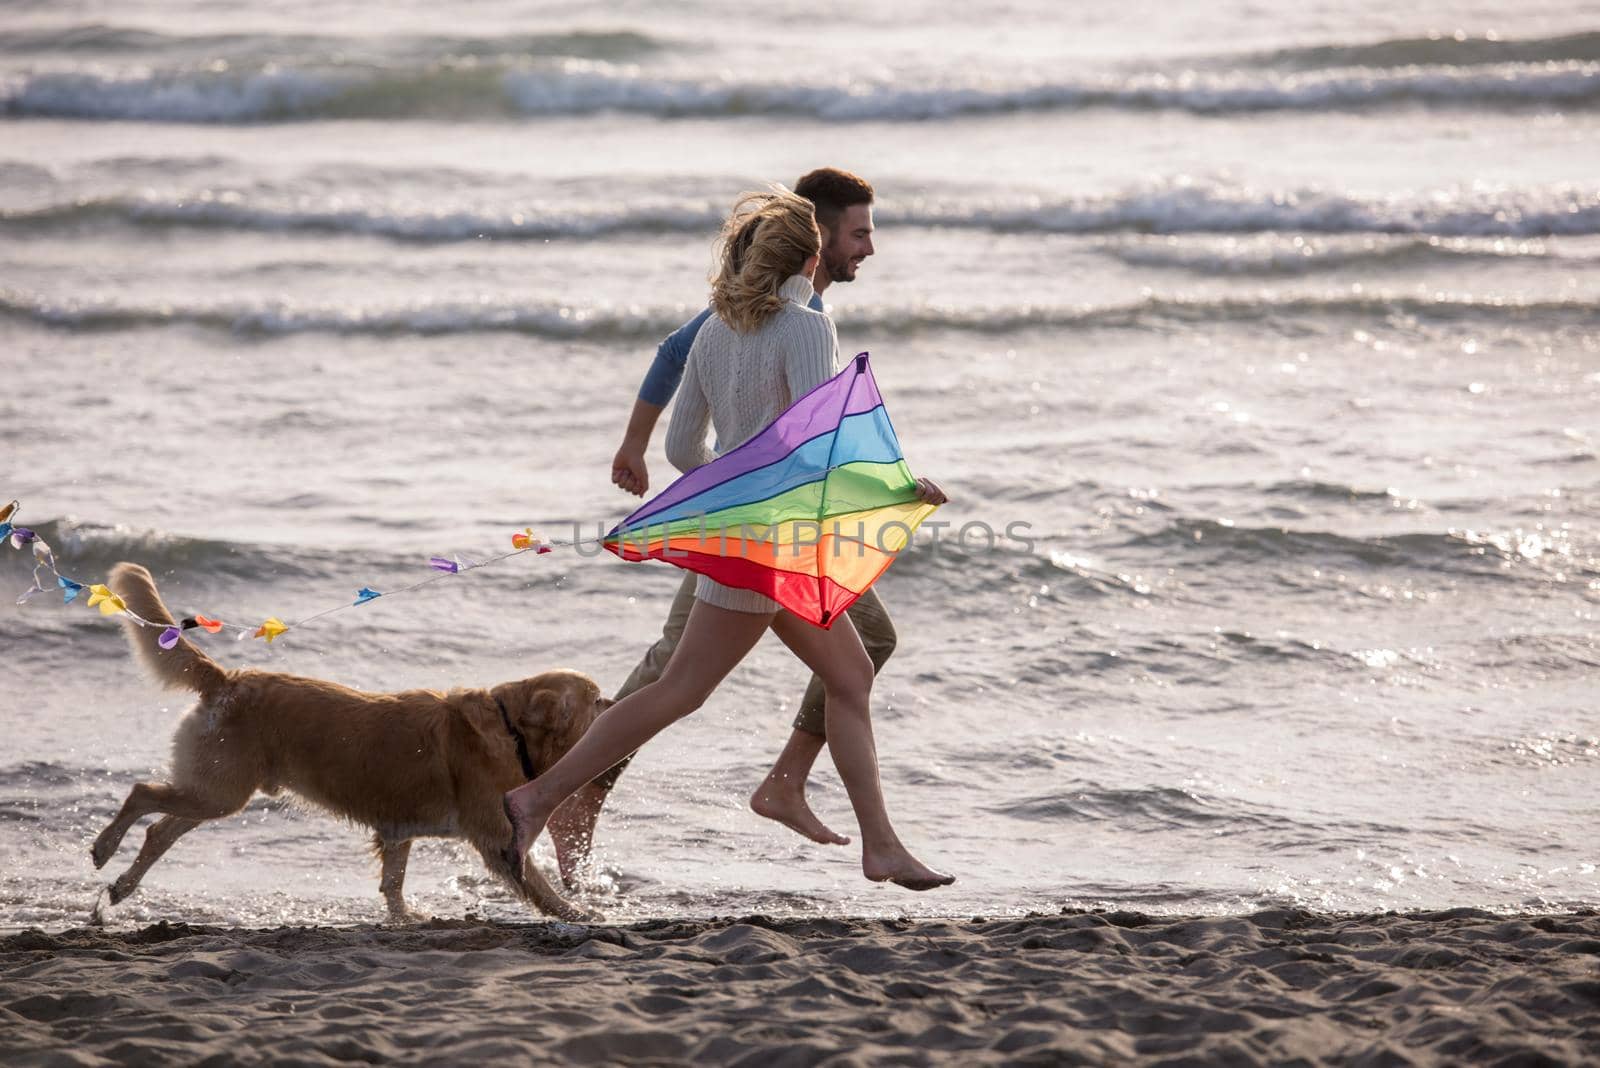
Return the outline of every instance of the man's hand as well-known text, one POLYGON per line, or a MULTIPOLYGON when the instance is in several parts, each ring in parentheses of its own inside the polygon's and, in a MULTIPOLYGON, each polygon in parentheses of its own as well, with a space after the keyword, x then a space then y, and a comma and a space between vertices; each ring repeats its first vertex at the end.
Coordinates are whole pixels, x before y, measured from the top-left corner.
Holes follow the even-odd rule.
POLYGON ((616 486, 633 495, 643 496, 650 487, 645 457, 654 428, 663 411, 662 407, 638 397, 634 404, 622 442, 612 461, 611 480, 616 486))
POLYGON ((948 498, 940 487, 933 480, 926 478, 918 478, 916 482, 916 493, 918 498, 924 502, 936 505, 942 505, 948 502, 948 498))
POLYGON ((628 493, 638 496, 643 496, 649 488, 648 472, 643 450, 625 441, 615 454, 612 464, 611 479, 614 484, 628 493))

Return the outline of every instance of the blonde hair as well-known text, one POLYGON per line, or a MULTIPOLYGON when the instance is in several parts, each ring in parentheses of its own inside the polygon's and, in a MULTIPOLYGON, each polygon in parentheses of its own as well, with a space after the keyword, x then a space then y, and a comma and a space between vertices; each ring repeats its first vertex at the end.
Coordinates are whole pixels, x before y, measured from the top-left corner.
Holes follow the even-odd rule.
POLYGON ((747 192, 739 196, 719 238, 719 263, 712 277, 712 309, 734 331, 745 334, 757 330, 785 305, 778 291, 788 278, 800 272, 806 260, 819 254, 821 245, 814 204, 779 187, 767 192, 747 192))

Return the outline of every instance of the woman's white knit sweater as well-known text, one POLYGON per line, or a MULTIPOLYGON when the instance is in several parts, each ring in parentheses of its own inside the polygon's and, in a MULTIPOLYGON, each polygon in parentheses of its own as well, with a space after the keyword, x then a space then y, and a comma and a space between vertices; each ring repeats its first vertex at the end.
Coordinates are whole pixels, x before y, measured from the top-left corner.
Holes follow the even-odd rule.
MULTIPOLYGON (((694 339, 672 413, 666 444, 668 460, 685 473, 754 437, 799 398, 837 373, 838 344, 835 326, 827 316, 806 306, 814 293, 811 281, 801 274, 786 279, 778 293, 787 303, 756 331, 744 335, 733 330, 716 315, 709 316, 694 339), (707 444, 707 427, 716 430, 717 452, 707 444)), ((780 606, 761 594, 725 586, 701 575, 696 586, 696 599, 737 611, 770 613, 780 606)))

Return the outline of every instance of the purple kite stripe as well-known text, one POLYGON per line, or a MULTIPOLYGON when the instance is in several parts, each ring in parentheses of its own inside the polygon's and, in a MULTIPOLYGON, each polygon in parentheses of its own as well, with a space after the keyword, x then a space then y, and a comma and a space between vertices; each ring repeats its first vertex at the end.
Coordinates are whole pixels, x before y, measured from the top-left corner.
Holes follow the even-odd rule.
POLYGON ((809 440, 836 428, 843 417, 868 411, 883 404, 865 353, 860 353, 841 372, 813 389, 774 419, 765 430, 731 451, 684 475, 620 523, 618 529, 637 526, 652 515, 696 495, 713 486, 774 463, 809 440))

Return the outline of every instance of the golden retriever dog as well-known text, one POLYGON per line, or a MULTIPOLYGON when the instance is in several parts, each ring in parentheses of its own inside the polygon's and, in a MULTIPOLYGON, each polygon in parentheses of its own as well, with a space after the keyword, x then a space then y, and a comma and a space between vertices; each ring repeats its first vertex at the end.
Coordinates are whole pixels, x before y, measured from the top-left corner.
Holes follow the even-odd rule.
MULTIPOLYGON (((552 671, 488 689, 365 693, 326 681, 261 670, 226 670, 182 637, 170 651, 158 646, 160 629, 123 621, 135 652, 163 685, 197 692, 199 702, 179 721, 173 741, 170 782, 136 783, 112 823, 95 839, 91 856, 97 869, 109 862, 128 830, 144 815, 158 813, 133 864, 108 887, 112 905, 131 895, 148 869, 183 835, 202 822, 238 813, 258 790, 271 795, 286 789, 305 801, 370 829, 381 866, 380 890, 394 923, 415 920, 403 899, 403 883, 411 842, 419 837, 462 838, 475 848, 490 871, 506 879, 524 899, 551 915, 574 921, 585 915, 561 897, 525 856, 514 870, 501 853, 513 831, 502 809, 501 795, 557 761, 609 703, 589 677, 572 671, 552 671)), ((112 570, 108 584, 135 614, 156 624, 175 625, 147 569, 123 562, 112 570)))

